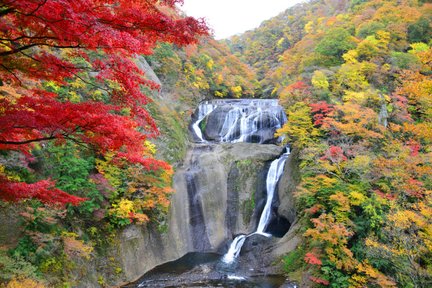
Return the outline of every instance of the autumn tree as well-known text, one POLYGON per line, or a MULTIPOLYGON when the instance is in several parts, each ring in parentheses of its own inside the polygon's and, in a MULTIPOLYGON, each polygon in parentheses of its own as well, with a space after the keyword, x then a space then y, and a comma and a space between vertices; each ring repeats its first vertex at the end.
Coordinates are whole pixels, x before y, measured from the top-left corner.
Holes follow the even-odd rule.
MULTIPOLYGON (((41 142, 53 140, 57 145, 71 141, 88 148, 100 155, 110 154, 114 160, 140 164, 147 170, 168 169, 168 164, 146 155, 145 140, 158 134, 157 127, 144 106, 151 100, 145 95, 143 87, 158 89, 157 84, 149 81, 135 63, 134 58, 141 54, 148 55, 159 41, 174 43, 180 46, 196 42, 198 36, 208 34, 205 22, 190 17, 180 18, 175 10, 180 0, 156 1, 93 0, 89 1, 35 0, 13 1, 7 0, 0 3, 0 104, 0 148, 5 154, 16 150, 25 154, 29 162, 32 157, 32 149, 41 142), (83 86, 89 87, 87 93, 83 93, 83 86)), ((55 187, 55 183, 49 179, 27 184, 5 173, 0 174, 0 198, 4 200, 17 200, 27 198, 37 198, 44 202, 77 204, 85 199, 66 194, 55 187)))

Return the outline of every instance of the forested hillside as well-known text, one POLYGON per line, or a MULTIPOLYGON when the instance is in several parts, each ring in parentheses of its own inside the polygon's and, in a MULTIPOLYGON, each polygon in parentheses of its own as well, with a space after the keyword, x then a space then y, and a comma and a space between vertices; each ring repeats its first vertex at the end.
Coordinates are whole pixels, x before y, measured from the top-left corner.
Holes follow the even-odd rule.
POLYGON ((190 45, 185 48, 179 48, 174 45, 166 43, 159 44, 154 53, 146 58, 148 62, 170 90, 177 95, 183 95, 182 101, 187 102, 191 102, 196 106, 196 99, 201 100, 205 98, 209 99, 214 97, 221 98, 252 98, 261 91, 260 86, 254 71, 230 52, 227 46, 208 37, 202 39, 197 45, 190 45))
POLYGON ((285 257, 285 267, 292 277, 300 276, 318 285, 336 287, 430 287, 432 283, 432 212, 431 199, 432 83, 432 5, 426 1, 363 1, 330 0, 314 1, 297 6, 264 23, 257 29, 227 40, 233 52, 256 70, 266 95, 279 98, 288 113, 288 123, 278 131, 298 152, 302 177, 296 196, 298 212, 303 229, 304 245, 285 257))

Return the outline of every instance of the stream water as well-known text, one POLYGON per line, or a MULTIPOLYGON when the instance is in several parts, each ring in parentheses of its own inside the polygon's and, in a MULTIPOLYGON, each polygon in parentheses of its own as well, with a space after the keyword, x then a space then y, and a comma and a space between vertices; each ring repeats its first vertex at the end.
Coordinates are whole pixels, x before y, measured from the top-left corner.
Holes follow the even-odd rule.
MULTIPOLYGON (((266 199, 254 233, 238 235, 232 242, 224 255, 198 252, 188 253, 181 258, 161 265, 148 272, 139 281, 123 287, 251 287, 274 288, 278 287, 295 288, 296 284, 288 284, 285 277, 280 275, 270 275, 248 274, 254 276, 244 276, 236 270, 241 249, 247 239, 253 235, 264 238, 273 236, 266 232, 272 217, 272 205, 275 196, 277 184, 283 172, 285 163, 290 153, 288 148, 281 156, 271 162, 266 178, 266 199)), ((265 144, 276 144, 281 140, 274 137, 275 131, 283 125, 287 119, 282 107, 278 105, 277 100, 265 99, 243 99, 241 100, 214 100, 201 103, 194 114, 190 128, 196 143, 215 145, 222 143, 232 143, 245 142, 265 144)), ((185 180, 190 201, 190 211, 191 219, 189 224, 194 235, 207 235, 204 227, 195 224, 203 222, 199 198, 194 169, 190 168, 185 175, 185 180)), ((195 237, 193 247, 198 251, 204 251, 211 245, 206 238, 195 237)))
POLYGON ((271 208, 277 184, 283 172, 283 170, 286 160, 290 153, 288 146, 285 153, 281 157, 274 160, 271 164, 267 174, 266 181, 266 187, 267 197, 265 205, 260 217, 260 219, 256 231, 250 234, 246 235, 240 235, 235 238, 229 248, 227 252, 222 259, 223 262, 229 264, 233 263, 239 255, 242 247, 247 237, 251 236, 255 234, 259 234, 268 237, 273 236, 270 234, 265 232, 268 225, 271 219, 271 208))

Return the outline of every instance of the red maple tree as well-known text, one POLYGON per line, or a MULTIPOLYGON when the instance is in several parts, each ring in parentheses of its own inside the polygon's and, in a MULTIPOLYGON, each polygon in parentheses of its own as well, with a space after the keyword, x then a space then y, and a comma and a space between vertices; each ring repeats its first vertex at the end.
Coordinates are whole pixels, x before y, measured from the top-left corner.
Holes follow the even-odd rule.
MULTIPOLYGON (((196 42, 199 36, 208 34, 208 29, 204 21, 188 17, 179 17, 175 5, 182 4, 180 0, 21 0, 4 0, 0 4, 0 151, 17 150, 30 155, 35 142, 53 140, 60 144, 65 140, 71 140, 87 146, 102 154, 109 152, 118 158, 143 165, 148 169, 164 169, 168 167, 167 163, 150 158, 142 158, 145 152, 144 139, 158 134, 157 126, 144 107, 150 100, 143 92, 143 87, 157 89, 158 85, 146 79, 144 74, 133 61, 136 56, 151 54, 154 47, 159 41, 185 45, 196 42), (73 102, 45 89, 43 83, 49 83, 68 88, 73 79, 77 79, 104 92, 104 100, 95 100, 85 96, 73 102)), ((15 200, 26 198, 36 198, 47 203, 71 203, 75 205, 84 200, 61 191, 49 180, 32 183, 14 182, 3 175, 0 179, 0 199, 15 200)))

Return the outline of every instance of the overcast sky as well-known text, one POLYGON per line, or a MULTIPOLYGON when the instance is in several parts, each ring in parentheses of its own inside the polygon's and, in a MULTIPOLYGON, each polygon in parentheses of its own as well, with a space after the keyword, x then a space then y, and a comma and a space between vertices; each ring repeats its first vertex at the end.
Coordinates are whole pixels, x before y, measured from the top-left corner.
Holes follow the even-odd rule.
POLYGON ((206 19, 209 26, 213 29, 216 39, 222 39, 258 27, 261 22, 279 14, 288 8, 300 2, 304 2, 304 0, 184 0, 184 4, 181 8, 188 16, 192 16, 198 18, 202 17, 206 19))

